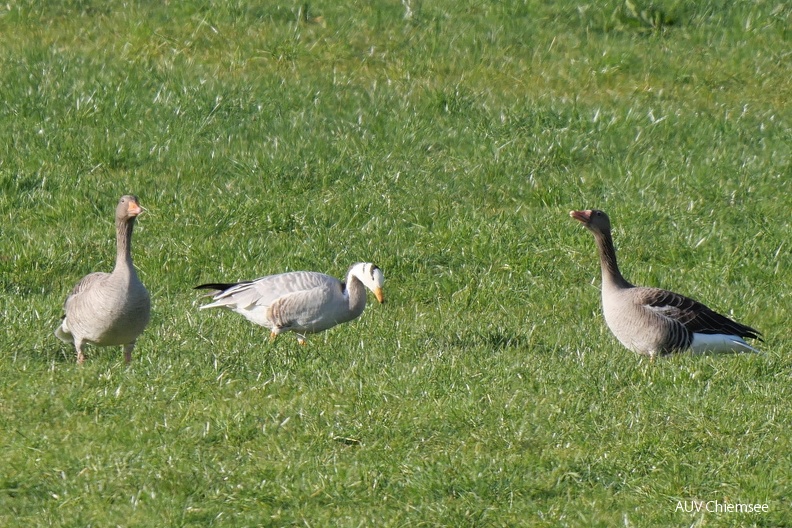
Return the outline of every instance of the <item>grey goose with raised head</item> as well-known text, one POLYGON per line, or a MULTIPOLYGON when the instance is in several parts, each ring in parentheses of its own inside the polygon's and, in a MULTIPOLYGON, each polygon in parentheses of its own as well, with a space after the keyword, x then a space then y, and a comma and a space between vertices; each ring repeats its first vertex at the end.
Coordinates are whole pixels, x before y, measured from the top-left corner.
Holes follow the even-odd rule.
POLYGON ((634 286, 623 277, 618 268, 609 217, 601 210, 570 211, 570 216, 584 225, 594 236, 599 253, 602 275, 602 303, 605 322, 616 338, 629 350, 653 359, 658 356, 689 350, 693 353, 722 352, 759 352, 745 342, 746 338, 762 340, 760 332, 716 312, 694 299, 659 288, 634 286))
POLYGON ((114 346, 123 345, 124 357, 127 363, 131 361, 131 355, 137 339, 146 327, 150 318, 150 298, 149 293, 138 277, 133 264, 131 249, 132 233, 136 217, 143 211, 136 196, 126 195, 121 197, 115 210, 116 244, 117 251, 114 269, 111 273, 101 272, 90 273, 81 279, 66 298, 64 306, 65 314, 54 334, 62 341, 75 344, 78 363, 83 363, 85 359, 83 348, 85 344, 100 346, 114 346))

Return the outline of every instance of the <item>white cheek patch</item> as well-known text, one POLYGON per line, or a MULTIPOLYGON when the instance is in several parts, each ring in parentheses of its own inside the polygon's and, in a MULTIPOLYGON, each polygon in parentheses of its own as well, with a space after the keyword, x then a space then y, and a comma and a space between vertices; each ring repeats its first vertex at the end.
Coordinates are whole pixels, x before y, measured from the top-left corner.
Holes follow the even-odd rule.
POLYGON ((376 267, 372 270, 372 278, 374 282, 374 284, 380 287, 384 286, 384 275, 380 269, 376 267))

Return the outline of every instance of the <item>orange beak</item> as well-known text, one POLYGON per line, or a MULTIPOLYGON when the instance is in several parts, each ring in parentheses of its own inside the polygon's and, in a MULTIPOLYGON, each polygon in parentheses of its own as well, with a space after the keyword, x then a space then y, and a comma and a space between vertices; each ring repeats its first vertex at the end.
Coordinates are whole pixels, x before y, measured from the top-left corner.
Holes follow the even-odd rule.
POLYGON ((143 209, 142 208, 138 203, 134 201, 130 201, 128 207, 128 214, 131 216, 136 216, 142 213, 143 209))
POLYGON ((376 288, 373 292, 375 296, 379 303, 383 303, 385 302, 384 295, 382 288, 376 288))

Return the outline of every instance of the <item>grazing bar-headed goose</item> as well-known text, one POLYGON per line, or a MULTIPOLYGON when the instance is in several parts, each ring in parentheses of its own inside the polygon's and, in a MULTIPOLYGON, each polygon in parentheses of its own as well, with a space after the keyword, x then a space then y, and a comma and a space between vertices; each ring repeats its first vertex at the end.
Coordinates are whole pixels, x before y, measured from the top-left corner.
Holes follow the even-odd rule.
POLYGON ((135 219, 142 211, 136 196, 126 195, 119 200, 115 214, 117 251, 115 266, 112 273, 98 272, 88 274, 80 280, 66 299, 64 307, 65 313, 61 324, 54 333, 62 341, 74 344, 77 354, 77 363, 84 363, 83 348, 85 344, 100 346, 112 346, 123 345, 125 361, 129 362, 137 338, 147 326, 150 316, 150 298, 148 292, 137 276, 131 256, 131 240, 135 219))
POLYGON ((200 309, 220 307, 231 309, 256 324, 270 329, 272 339, 282 332, 291 331, 297 333, 300 345, 305 343, 304 334, 321 332, 334 326, 354 319, 361 315, 366 305, 366 288, 370 289, 380 303, 384 302, 383 291, 384 275, 376 265, 369 263, 356 263, 349 269, 345 282, 318 272, 301 271, 278 274, 240 283, 213 283, 200 285, 194 288, 217 290, 212 296, 214 302, 200 307, 200 309))
POLYGON ((626 347, 636 353, 649 356, 653 360, 656 356, 689 350, 694 353, 717 352, 759 352, 746 343, 744 338, 761 339, 760 332, 715 312, 700 302, 676 293, 657 288, 634 286, 623 278, 617 265, 616 254, 612 239, 610 221, 604 212, 598 210, 570 211, 571 217, 579 221, 593 233, 599 251, 602 273, 602 301, 604 317, 608 326, 617 339, 626 347))

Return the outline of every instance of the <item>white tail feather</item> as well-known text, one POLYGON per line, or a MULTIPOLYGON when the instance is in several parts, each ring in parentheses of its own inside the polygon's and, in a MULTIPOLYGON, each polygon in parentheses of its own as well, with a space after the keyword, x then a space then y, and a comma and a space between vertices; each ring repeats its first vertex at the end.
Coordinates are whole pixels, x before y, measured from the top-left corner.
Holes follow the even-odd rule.
POLYGON ((708 334, 694 333, 692 342, 690 347, 693 354, 716 353, 731 353, 750 352, 759 353, 760 351, 750 346, 741 338, 735 335, 717 334, 708 334))

